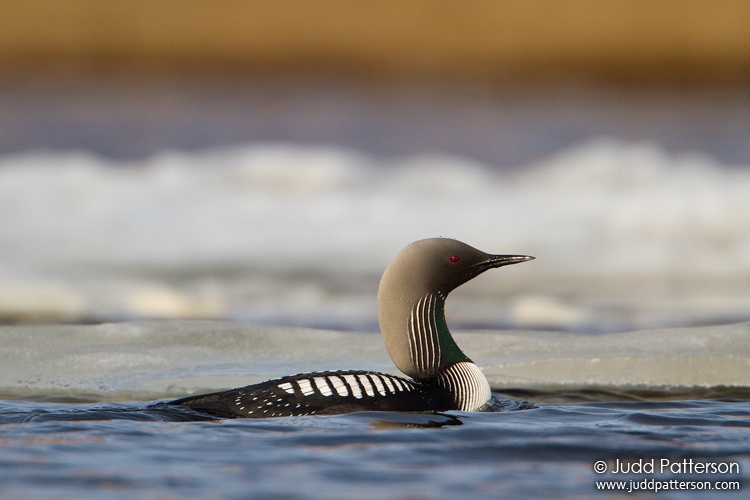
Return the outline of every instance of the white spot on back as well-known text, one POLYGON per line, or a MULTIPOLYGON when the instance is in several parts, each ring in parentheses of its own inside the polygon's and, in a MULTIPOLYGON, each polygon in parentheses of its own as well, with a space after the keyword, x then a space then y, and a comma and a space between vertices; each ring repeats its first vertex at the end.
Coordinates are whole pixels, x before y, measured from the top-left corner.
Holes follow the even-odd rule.
POLYGON ((285 382, 286 383, 279 384, 278 387, 283 390, 290 394, 294 394, 294 389, 291 383, 285 382))
POLYGON ((393 378, 392 381, 397 388, 397 391, 405 391, 405 389, 404 385, 399 379, 395 378, 393 378))
POLYGON ((352 395, 357 399, 361 399, 363 396, 361 389, 357 381, 357 378, 353 375, 344 375, 345 380, 349 385, 352 391, 352 395))
POLYGON ((357 377, 368 396, 373 397, 374 397, 374 389, 369 379, 366 375, 358 375, 357 377))
POLYGON ((303 395, 308 396, 313 394, 314 390, 309 379, 302 379, 297 381, 298 384, 303 395))
POLYGON ((372 377, 374 383, 378 391, 382 396, 386 396, 386 391, 382 381, 381 381, 379 376, 376 375, 372 377))
POLYGON ((393 393, 397 392, 390 378, 391 377, 384 376, 386 377, 382 377, 385 383, 388 387, 391 393, 393 393))
POLYGON ((326 377, 316 377, 312 379, 313 383, 321 393, 325 397, 332 396, 333 393, 326 380, 326 377))
POLYGON ((333 385, 334 388, 339 396, 344 397, 349 395, 348 390, 342 378, 338 376, 334 377, 330 377, 329 379, 333 385))

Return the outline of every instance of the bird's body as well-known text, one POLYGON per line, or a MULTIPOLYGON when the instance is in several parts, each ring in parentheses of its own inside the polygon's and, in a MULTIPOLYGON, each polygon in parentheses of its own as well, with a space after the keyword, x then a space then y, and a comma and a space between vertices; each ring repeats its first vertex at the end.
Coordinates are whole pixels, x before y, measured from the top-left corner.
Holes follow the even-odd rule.
POLYGON ((397 411, 420 412, 429 411, 437 407, 447 409, 450 405, 446 395, 433 390, 413 380, 388 374, 364 371, 331 371, 299 374, 280 378, 241 388, 206 395, 187 398, 171 403, 186 405, 196 410, 207 412, 220 417, 252 417, 256 418, 320 414, 338 414, 359 411, 397 411))
POLYGON ((374 372, 355 371, 316 372, 288 376, 241 388, 180 399, 169 403, 224 418, 246 417, 257 418, 319 414, 338 414, 356 411, 388 411, 425 412, 450 410, 481 411, 491 405, 490 386, 478 366, 471 361, 454 342, 444 317, 444 302, 450 291, 489 269, 531 260, 529 256, 489 255, 459 241, 445 238, 434 238, 415 242, 400 252, 385 271, 378 292, 378 318, 386 347, 395 365, 410 378, 374 372))

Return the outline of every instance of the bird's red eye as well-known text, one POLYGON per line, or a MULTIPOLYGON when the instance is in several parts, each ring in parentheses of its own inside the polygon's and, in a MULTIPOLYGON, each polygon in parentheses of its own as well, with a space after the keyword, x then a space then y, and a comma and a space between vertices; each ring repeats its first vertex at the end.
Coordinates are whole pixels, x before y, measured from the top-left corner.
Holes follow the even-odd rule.
POLYGON ((453 256, 449 257, 449 262, 452 264, 457 264, 460 260, 460 256, 456 255, 451 255, 453 256))

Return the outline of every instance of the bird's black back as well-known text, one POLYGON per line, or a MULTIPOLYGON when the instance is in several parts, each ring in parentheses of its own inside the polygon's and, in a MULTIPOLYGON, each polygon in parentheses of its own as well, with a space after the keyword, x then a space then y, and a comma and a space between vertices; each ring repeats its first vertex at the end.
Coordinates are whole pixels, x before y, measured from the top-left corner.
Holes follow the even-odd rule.
POLYGON ((240 388, 220 392, 189 397, 173 401, 167 404, 185 406, 200 412, 223 418, 235 418, 240 417, 259 418, 289 416, 342 414, 357 411, 392 411, 415 412, 438 411, 455 409, 455 404, 445 391, 437 389, 430 384, 383 373, 364 371, 326 371, 287 376, 240 388))

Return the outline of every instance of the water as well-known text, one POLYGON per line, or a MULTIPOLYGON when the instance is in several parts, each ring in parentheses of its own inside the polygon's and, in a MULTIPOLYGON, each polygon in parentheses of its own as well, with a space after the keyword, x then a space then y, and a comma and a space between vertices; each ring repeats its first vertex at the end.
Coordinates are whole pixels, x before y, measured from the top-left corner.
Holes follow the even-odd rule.
MULTIPOLYGON (((728 400, 634 403, 544 404, 533 410, 482 414, 420 415, 361 413, 339 416, 183 423, 127 420, 46 420, 0 425, 2 494, 7 497, 118 497, 327 498, 468 498, 590 496, 598 494, 595 481, 612 480, 639 481, 643 479, 737 482, 746 489, 750 464, 750 402, 728 400), (687 469, 650 474, 594 473, 594 462, 606 459, 611 470, 617 459, 628 462, 640 460, 672 463, 697 462, 737 465, 740 473, 688 474, 687 469)), ((39 415, 39 406, 59 416, 71 411, 96 412, 91 405, 63 405, 4 402, 0 408, 0 421, 7 422, 10 411, 39 415)), ((690 491, 690 497, 715 497, 716 493, 690 491)), ((115 413, 137 405, 109 405, 115 413)), ((687 496, 685 491, 672 491, 668 497, 687 496)))

